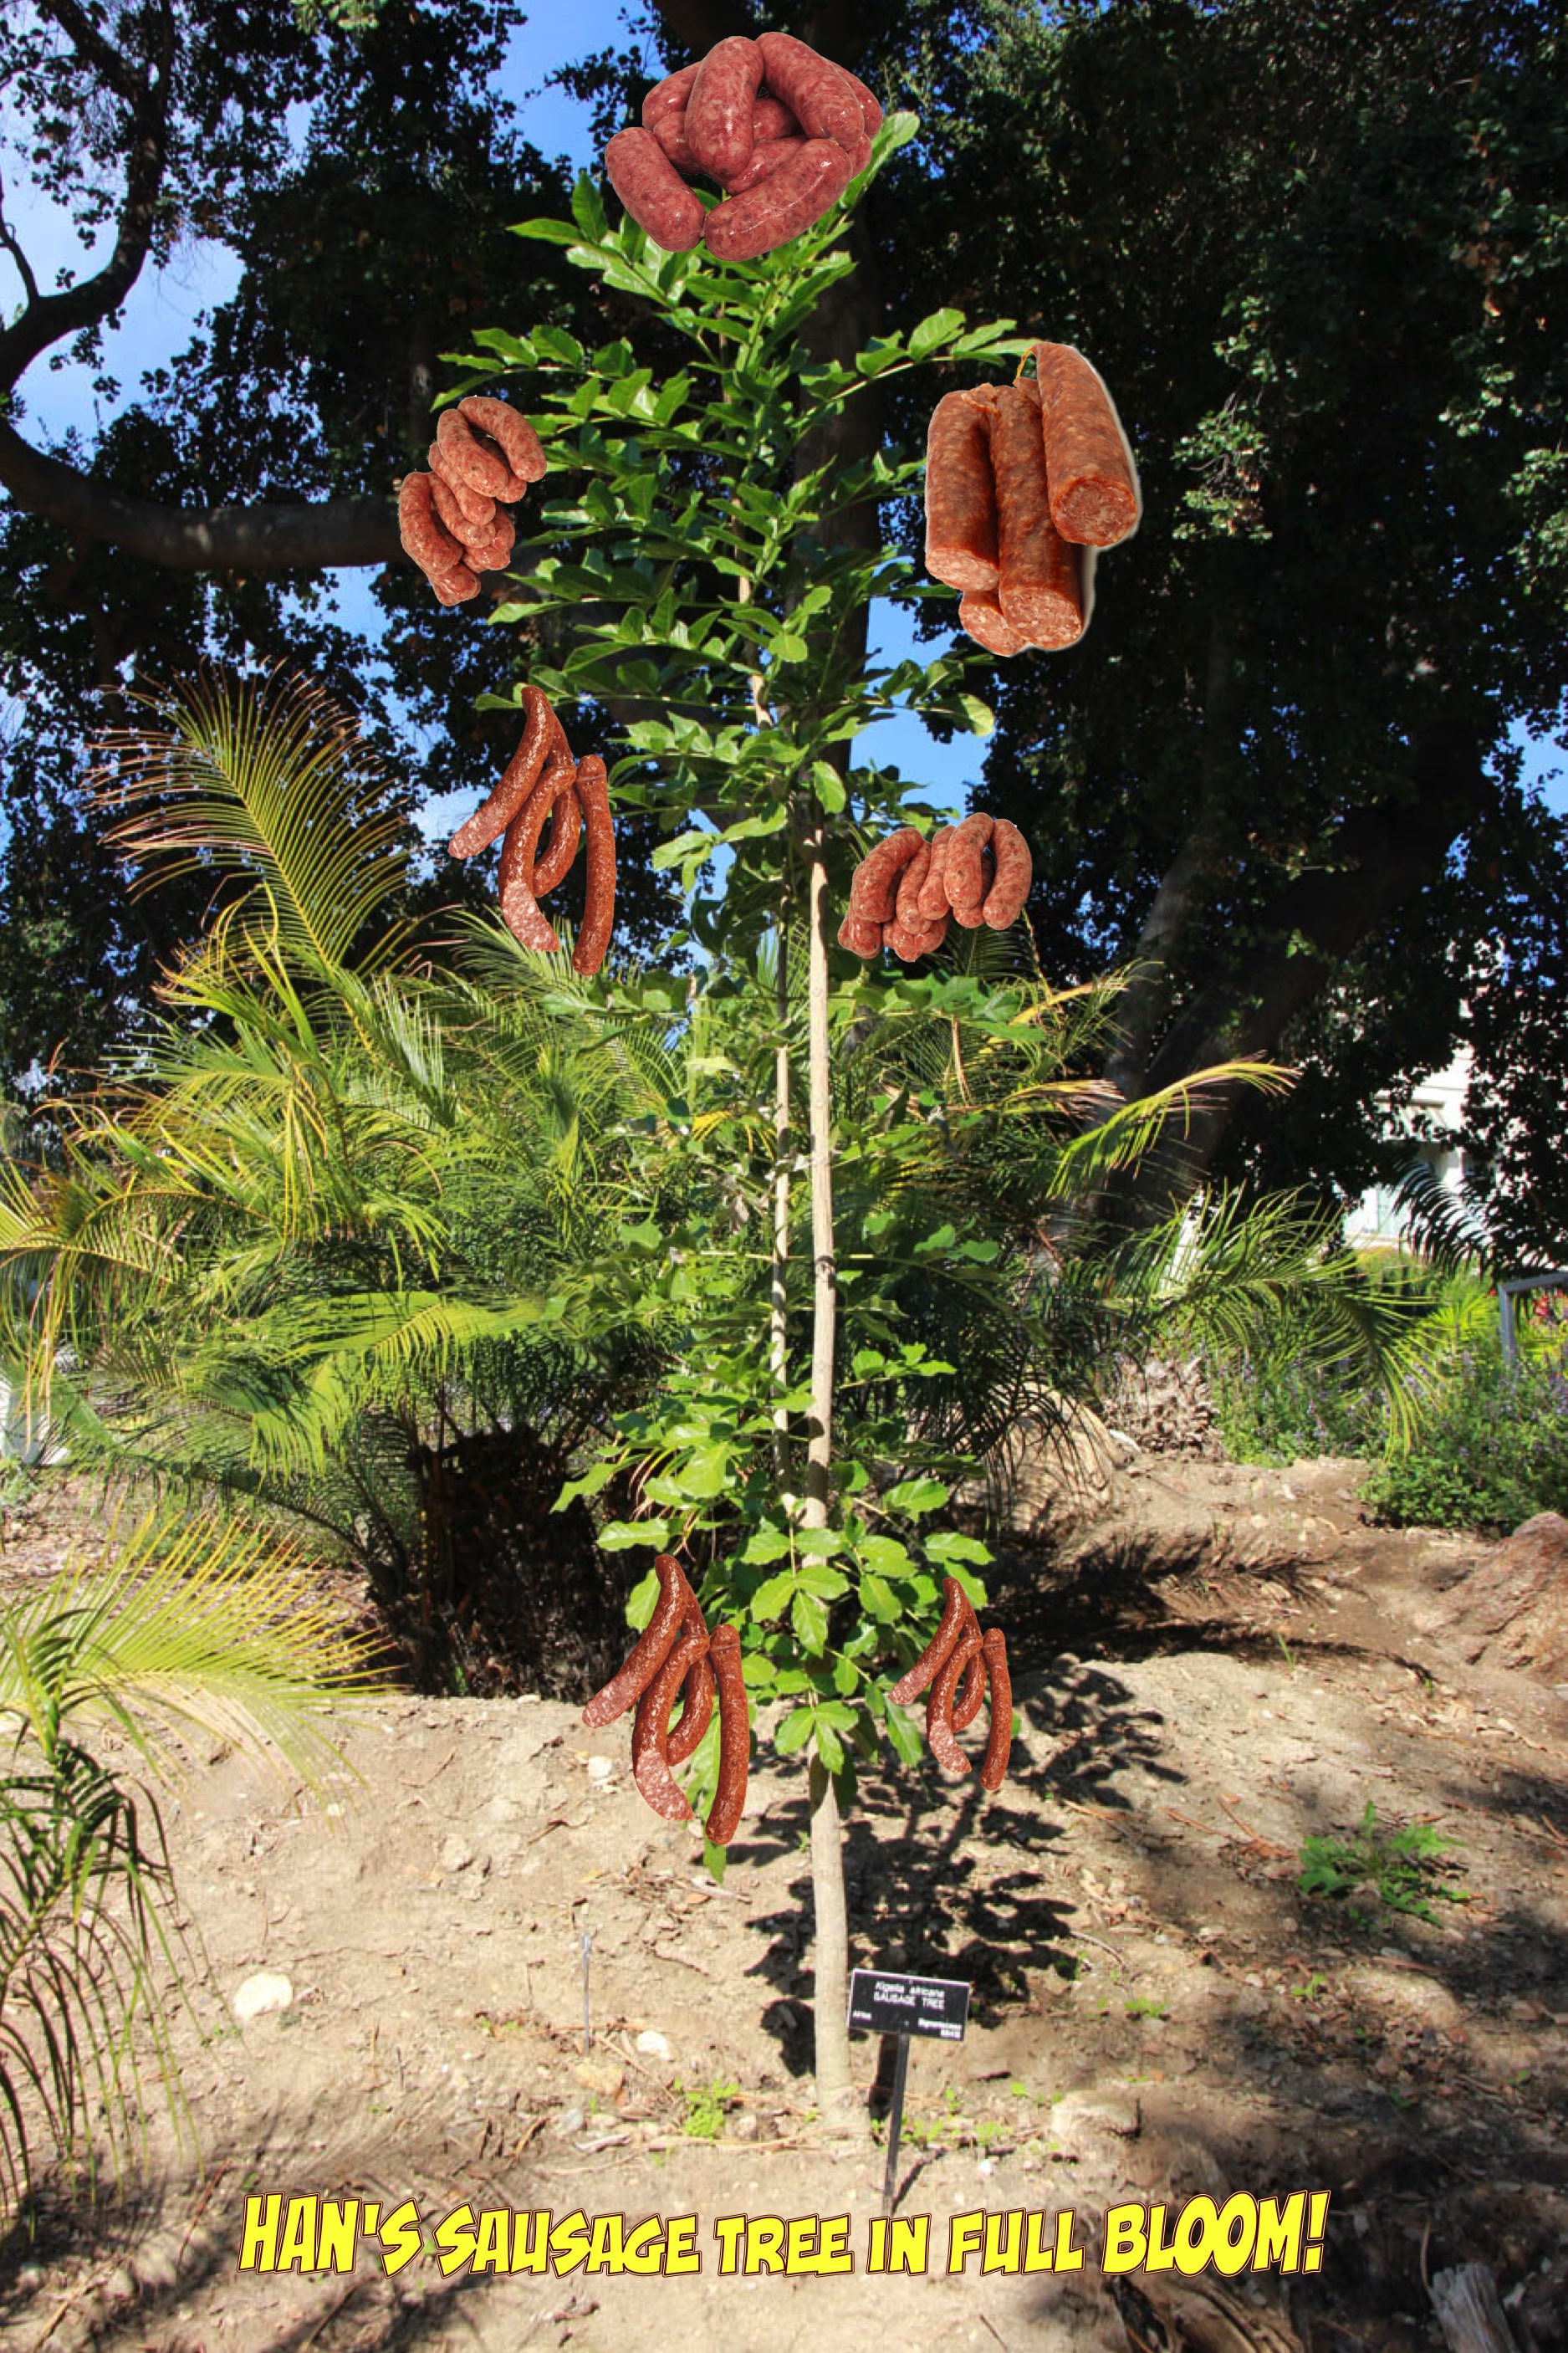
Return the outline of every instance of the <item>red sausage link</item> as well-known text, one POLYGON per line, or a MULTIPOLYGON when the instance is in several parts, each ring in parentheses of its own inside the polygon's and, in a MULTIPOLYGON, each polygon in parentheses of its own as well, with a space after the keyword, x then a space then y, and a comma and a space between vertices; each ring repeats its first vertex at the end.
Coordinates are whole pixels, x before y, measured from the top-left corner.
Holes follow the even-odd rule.
POLYGON ((1032 883, 1032 859, 1027 841, 1016 826, 1005 819, 995 821, 990 846, 995 858, 995 878, 984 900, 983 913, 985 924, 999 930, 1005 929, 1017 920, 1026 902, 1032 883))
POLYGON ((433 508, 444 527, 456 538, 466 544, 470 534, 488 534, 499 512, 494 501, 452 486, 432 468, 430 478, 433 508))
POLYGON ((652 132, 659 121, 685 111, 700 66, 693 63, 668 76, 649 91, 642 102, 641 120, 644 127, 652 132))
POLYGON ((464 565, 455 571, 432 577, 431 586, 439 605, 449 606, 472 598, 479 593, 480 580, 464 565))
POLYGON ((704 233, 709 249, 719 259, 735 261, 752 260, 787 242, 818 221, 845 190, 854 174, 855 161, 851 149, 830 139, 812 137, 765 180, 739 196, 728 197, 706 216, 704 233))
POLYGON ((758 98, 753 106, 752 122, 753 143, 802 136, 799 123, 790 109, 778 99, 764 93, 758 98))
POLYGON ((1040 343, 1034 347, 1052 523, 1065 541, 1103 548, 1116 544, 1135 531, 1140 514, 1139 492, 1131 454, 1114 408, 1100 375, 1078 350, 1067 345, 1040 343))
POLYGON ((982 921, 982 911, 986 892, 982 860, 992 835, 995 819, 984 813, 975 813, 957 826, 945 869, 944 882, 948 900, 956 922, 967 928, 977 928, 982 921))
POLYGON ((564 765, 557 765, 540 776, 530 797, 512 819, 505 834, 498 882, 498 900, 502 919, 523 945, 541 953, 555 953, 559 944, 554 931, 538 906, 533 882, 538 841, 545 821, 557 797, 573 787, 572 774, 564 765))
MULTIPOLYGON (((533 896, 539 900, 558 885, 571 867, 576 853, 582 828, 582 807, 574 789, 568 789, 553 801, 548 849, 537 858, 532 882, 533 896)), ((574 777, 576 763, 568 763, 574 777)))
POLYGON ((947 933, 947 920, 945 916, 939 922, 929 924, 921 923, 910 925, 897 919, 882 927, 883 944, 905 963, 913 962, 931 953, 942 944, 947 933))
POLYGON ((681 1630, 682 1641, 700 1634, 705 1644, 705 1654, 694 1662, 685 1684, 682 1712, 668 1736, 667 1752, 670 1765, 683 1763, 693 1754, 707 1729, 712 1712, 715 1695, 714 1679, 706 1652, 708 1628, 700 1605, 694 1596, 681 1630))
POLYGON ((672 1556, 658 1556, 654 1564, 661 1591, 652 1617, 622 1668, 584 1707, 582 1720, 585 1726, 597 1729, 616 1720, 634 1704, 668 1656, 695 1597, 678 1561, 672 1556))
POLYGON ((923 923, 945 922, 950 911, 946 892, 945 875, 956 827, 947 826, 940 828, 932 839, 931 860, 926 879, 918 895, 918 914, 923 923))
POLYGON ((952 1703, 951 1721, 955 1733, 965 1730, 977 1715, 984 1694, 987 1670, 983 1651, 976 1651, 964 1669, 952 1703))
POLYGON ((695 1633, 684 1637, 672 1650, 638 1701, 632 1736, 633 1774, 637 1788, 650 1807, 666 1819, 678 1821, 690 1819, 691 1807, 671 1775, 668 1752, 668 1719, 678 1691, 693 1666, 708 1653, 708 1636, 695 1633))
POLYGON ((531 685, 523 687, 524 726, 519 747, 489 797, 451 839, 448 853, 458 859, 468 859, 489 845, 505 830, 534 788, 559 724, 547 698, 541 690, 531 685))
POLYGON ((897 879, 925 845, 923 838, 913 827, 904 827, 885 837, 860 863, 852 881, 848 911, 850 914, 883 924, 894 919, 897 879))
POLYGON ((961 596, 958 619, 963 629, 989 651, 1005 659, 1026 649, 1032 641, 1005 618, 993 591, 973 590, 961 596))
POLYGON ((687 101, 685 137, 701 169, 721 182, 744 172, 753 145, 752 112, 763 79, 763 60, 756 42, 735 35, 720 41, 700 62, 687 101))
POLYGON ((719 1777, 715 1798, 705 1824, 707 1838, 715 1845, 725 1846, 733 1836, 742 1815, 748 1778, 750 1738, 749 1703, 744 1681, 739 1632, 732 1625, 723 1624, 715 1629, 710 1641, 710 1659, 718 1687, 721 1728, 719 1777))
POLYGON ((1056 649, 1075 642, 1084 629, 1081 577, 1078 550, 1061 539, 1051 520, 1040 420, 1026 397, 1009 387, 1001 390, 990 428, 998 518, 999 602, 1004 617, 1036 645, 1056 649))
POLYGON ((447 408, 438 418, 436 448, 444 457, 443 470, 448 481, 455 478, 475 492, 506 503, 521 498, 527 486, 513 471, 497 448, 484 446, 468 421, 456 408, 447 408))
POLYGON ((445 485, 449 504, 455 506, 463 519, 463 526, 488 524, 497 512, 497 503, 494 499, 472 487, 453 461, 451 450, 436 441, 427 449, 427 462, 433 478, 445 485))
POLYGON ((868 138, 873 138, 884 120, 884 111, 879 102, 863 81, 847 68, 840 65, 837 69, 854 90, 860 104, 863 132, 868 138))
POLYGON ((858 90, 843 70, 800 40, 783 33, 763 33, 758 39, 768 90, 791 109, 809 140, 827 139, 852 148, 867 128, 858 90))
POLYGON ((463 545, 443 527, 433 510, 431 480, 426 474, 412 473, 404 480, 398 493, 400 537, 405 549, 427 577, 433 580, 459 570, 465 563, 463 545))
POLYGON ((590 754, 577 765, 575 791, 582 807, 587 835, 587 871, 584 914, 573 954, 573 970, 583 976, 596 973, 602 966, 613 930, 616 876, 615 834, 607 791, 607 775, 604 760, 590 754))
POLYGON ((962 590, 994 590, 997 579, 997 519, 987 409, 963 393, 952 393, 936 405, 928 430, 925 483, 925 563, 933 576, 962 590))
POLYGON ((1005 1637, 1000 1629, 992 1628, 983 1637, 984 1654, 990 1679, 990 1726, 987 1746, 978 1772, 982 1786, 991 1794, 1000 1789, 1005 1778, 1012 1740, 1012 1692, 1005 1637))
POLYGON ((657 139, 646 129, 633 128, 616 133, 607 143, 604 157, 606 173, 626 212, 664 251, 688 251, 702 241, 706 214, 699 198, 679 176, 657 139))
POLYGON ((526 484, 543 479, 548 464, 536 432, 528 419, 507 403, 489 396, 469 396, 458 403, 458 414, 494 439, 512 474, 526 484))
POLYGON ((894 908, 894 921, 906 929, 919 929, 922 926, 917 901, 931 865, 931 847, 930 840, 922 840, 921 847, 902 871, 898 882, 894 908))
POLYGON ((498 509, 495 525, 487 534, 469 536, 464 543, 468 566, 476 573, 502 570, 509 564, 515 542, 515 527, 510 515, 498 509))
POLYGON ((683 110, 680 113, 666 115, 652 126, 652 134, 678 173, 689 179, 701 168, 686 135, 686 115, 683 110))
POLYGON ((957 1641, 966 1613, 972 1613, 972 1607, 959 1581, 950 1577, 943 1581, 943 1612, 935 1633, 925 1651, 889 1692, 889 1701, 900 1704, 909 1704, 926 1689, 957 1641))
POLYGON ((850 913, 846 914, 838 929, 837 941, 839 945, 863 959, 874 958, 879 952, 882 944, 882 927, 880 923, 850 913))
POLYGON ((932 1684, 927 1704, 927 1740, 932 1753, 942 1768, 950 1774, 967 1773, 970 1765, 956 1739, 953 1727, 953 1704, 957 1683, 973 1661, 982 1656, 982 1637, 971 1609, 970 1619, 939 1670, 932 1684))
POLYGON ((757 142, 753 147, 749 163, 742 173, 721 183, 728 195, 740 196, 770 178, 806 143, 799 136, 757 142))

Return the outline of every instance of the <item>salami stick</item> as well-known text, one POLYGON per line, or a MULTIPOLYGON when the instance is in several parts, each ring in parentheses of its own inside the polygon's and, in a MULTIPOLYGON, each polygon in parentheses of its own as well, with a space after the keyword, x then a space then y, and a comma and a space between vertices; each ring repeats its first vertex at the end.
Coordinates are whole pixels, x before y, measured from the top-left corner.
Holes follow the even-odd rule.
POLYGON ((581 976, 595 974, 603 964, 613 930, 616 876, 615 834, 607 791, 607 776, 604 761, 592 754, 578 765, 574 786, 587 831, 587 872, 584 913, 573 954, 573 970, 581 976))
POLYGON ((881 924, 894 920, 897 882, 904 869, 925 846, 923 837, 913 827, 904 827, 883 838, 861 862, 852 881, 849 901, 849 913, 881 924))
MULTIPOLYGON (((534 872, 538 843, 545 820, 558 797, 574 787, 573 775, 565 764, 557 764, 542 775, 527 800, 513 818, 505 833, 498 882, 498 901, 503 920, 522 945, 541 953, 554 953, 560 945, 554 930, 539 907, 534 888, 534 872)), ((577 773, 577 789, 581 797, 581 766, 577 773)))
POLYGON ((1041 343, 1034 346, 1052 524, 1064 540, 1103 549, 1117 544, 1136 529, 1140 514, 1140 495, 1131 451, 1104 384, 1092 365, 1072 346, 1041 343))
POLYGON ((978 1773, 983 1787, 991 1794, 1000 1789, 1005 1778, 1012 1740, 1012 1692, 1005 1637, 1000 1629, 992 1628, 983 1637, 984 1654, 990 1679, 990 1711, 988 1744, 978 1773))
POLYGON ((1034 644, 1055 649, 1074 643, 1084 630, 1083 597, 1078 550, 1061 539, 1051 520, 1040 420, 1028 398, 1008 386, 1000 392, 990 427, 998 521, 999 603, 1003 617, 1034 644))
POLYGON ((559 722, 542 690, 530 685, 523 688, 524 726, 519 747, 490 796, 451 839, 448 854, 459 859, 469 859, 499 838, 525 803, 538 781, 554 737, 560 735, 559 722))
POLYGON ((957 1641, 966 1614, 972 1608, 961 1584, 951 1577, 944 1580, 942 1615, 933 1638, 924 1652, 888 1693, 889 1701, 900 1704, 909 1704, 926 1689, 957 1641))
POLYGON ((682 1642, 696 1634, 703 1638, 703 1653, 693 1661, 685 1683, 682 1713, 668 1736, 666 1753, 671 1765, 684 1762, 693 1754, 707 1730, 714 1704, 715 1684, 708 1656, 708 1627, 694 1593, 680 1631, 682 1642))
POLYGON ((653 1810, 669 1820, 689 1820, 692 1809, 670 1773, 668 1717, 678 1692, 689 1671, 707 1655, 708 1639, 705 1634, 685 1634, 669 1653, 638 1701, 632 1737, 633 1775, 638 1790, 653 1810))
POLYGON ((581 1719, 585 1726, 598 1729, 616 1720, 636 1703, 669 1652, 689 1610, 695 1606, 695 1598, 678 1561, 672 1556, 659 1555, 654 1563, 661 1591, 652 1617, 621 1670, 584 1706, 581 1719))
POLYGON ((954 1737, 952 1710, 959 1678, 982 1653, 982 1635, 970 1609, 970 1619, 938 1671, 931 1689, 927 1707, 927 1740, 932 1753, 942 1768, 950 1774, 968 1773, 969 1762, 954 1737))
POLYGON ((925 565, 934 577, 965 591, 994 591, 998 579, 996 501, 992 465, 988 407, 963 392, 954 392, 938 403, 928 429, 925 482, 925 565))
POLYGON ((725 1846, 733 1836, 742 1814, 748 1778, 750 1738, 749 1709, 738 1630, 731 1624, 717 1626, 710 1638, 709 1656, 718 1688, 721 1728, 719 1776, 716 1795, 705 1824, 707 1837, 713 1845, 725 1846))
POLYGON ((964 1669, 953 1699, 951 1713, 951 1722, 954 1733, 965 1730, 978 1715, 986 1686, 987 1666, 984 1649, 975 1651, 964 1669))
MULTIPOLYGON (((537 857, 531 885, 536 901, 553 890, 570 869, 575 856, 582 828, 582 807, 574 787, 562 792, 552 806, 549 848, 537 857)), ((574 779, 576 765, 568 759, 567 764, 574 779)))
POLYGON ((1005 659, 1027 649, 1032 641, 1005 617, 993 590, 975 590, 965 593, 960 599, 959 620, 962 628, 992 653, 1005 659))

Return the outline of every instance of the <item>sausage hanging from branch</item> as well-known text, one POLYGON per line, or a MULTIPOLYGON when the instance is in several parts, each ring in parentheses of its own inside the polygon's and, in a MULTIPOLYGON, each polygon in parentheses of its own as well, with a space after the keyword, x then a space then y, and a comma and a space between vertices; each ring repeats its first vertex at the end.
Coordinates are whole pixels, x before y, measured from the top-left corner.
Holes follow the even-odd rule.
POLYGON ((838 944, 867 961, 885 947, 907 963, 931 953, 945 940, 950 919, 967 928, 1009 929, 1023 912, 1032 882, 1032 860, 1027 842, 1016 826, 979 812, 956 826, 941 827, 928 841, 912 827, 900 828, 879 841, 855 871, 848 907, 838 932, 838 944))
POLYGON ((519 747, 484 805, 453 835, 449 853, 466 860, 502 838, 498 890, 502 919, 523 945, 542 953, 553 953, 560 944, 538 901, 563 880, 574 862, 585 824, 587 835, 587 882, 584 918, 572 955, 574 971, 590 976, 602 966, 613 931, 616 873, 615 837, 605 763, 594 754, 576 762, 554 709, 541 690, 531 685, 523 688, 524 727, 519 747), (552 826, 547 849, 539 855, 545 824, 552 826))
POLYGON ((647 1803, 667 1820, 688 1820, 692 1811, 670 1768, 692 1755, 707 1729, 717 1699, 720 1721, 718 1787, 704 1826, 710 1843, 724 1846, 732 1838, 742 1815, 749 1768, 750 1712, 742 1667, 739 1630, 727 1623, 709 1631, 700 1604, 678 1561, 661 1554, 654 1564, 660 1589, 652 1618, 619 1672, 584 1707, 583 1722, 592 1729, 606 1725, 636 1705, 632 1744, 634 1779, 647 1803), (672 1728, 669 1715, 685 1690, 682 1713, 672 1728))

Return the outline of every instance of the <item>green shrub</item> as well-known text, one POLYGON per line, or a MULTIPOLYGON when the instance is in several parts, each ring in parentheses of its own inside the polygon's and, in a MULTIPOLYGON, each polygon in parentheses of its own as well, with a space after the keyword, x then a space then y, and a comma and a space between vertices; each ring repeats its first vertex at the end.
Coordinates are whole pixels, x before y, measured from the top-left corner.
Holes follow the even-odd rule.
POLYGON ((1301 1847, 1298 1887, 1303 1894, 1331 1898, 1351 1897, 1351 1910, 1374 1919, 1380 1908, 1435 1920, 1432 1898, 1460 1904, 1467 1900, 1463 1891, 1443 1882, 1457 1867, 1448 1858, 1453 1841, 1422 1820, 1395 1829, 1377 1822, 1374 1804, 1369 1800, 1358 1829, 1346 1836, 1310 1834, 1301 1847))
POLYGON ((1296 1336, 1286 1331, 1242 1356, 1208 1366, 1207 1376, 1221 1437, 1231 1461, 1278 1465, 1321 1455, 1354 1455, 1382 1451, 1386 1415, 1385 1395, 1363 1365, 1324 1365, 1297 1344, 1296 1336))
POLYGON ((1511 1370, 1503 1366, 1497 1344, 1464 1351, 1444 1370, 1417 1441, 1405 1453, 1391 1456, 1367 1481, 1362 1497, 1383 1525, 1470 1527, 1487 1533, 1506 1533, 1542 1511, 1568 1512, 1568 1384, 1559 1365, 1526 1360, 1511 1370))

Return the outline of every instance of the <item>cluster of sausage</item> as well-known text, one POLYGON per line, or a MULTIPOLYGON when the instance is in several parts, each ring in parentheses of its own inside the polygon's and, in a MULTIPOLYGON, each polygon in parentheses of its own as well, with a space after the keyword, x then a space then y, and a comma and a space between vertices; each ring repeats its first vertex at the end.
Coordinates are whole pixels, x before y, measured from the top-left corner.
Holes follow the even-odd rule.
POLYGON ((584 913, 573 953, 573 969, 584 976, 596 972, 604 961, 613 928, 616 874, 615 839, 605 762, 594 754, 576 761, 553 708, 541 689, 523 688, 524 726, 520 746, 489 798, 452 838, 449 852, 459 859, 469 859, 504 835, 499 879, 500 906, 504 921, 523 945, 547 954, 557 950, 558 938, 537 902, 562 881, 574 861, 584 825, 587 832, 587 870, 584 913), (539 856, 540 840, 547 818, 551 825, 548 848, 539 856))
POLYGON ((912 827, 903 827, 881 840, 855 871, 847 912, 837 934, 839 944, 865 959, 873 958, 884 945, 906 963, 933 952, 945 939, 950 917, 967 928, 1007 929, 1021 914, 1032 883, 1032 861, 1026 839, 1014 824, 979 812, 955 826, 942 827, 929 840, 912 827))
POLYGON ((766 32, 754 40, 738 36, 721 40, 702 60, 667 78, 644 100, 641 124, 612 136, 605 153, 605 170, 626 210, 658 247, 675 253, 703 244, 718 258, 733 261, 754 259, 799 235, 822 216, 868 164, 883 110, 858 79, 792 36, 766 32), (709 211, 688 182, 703 174, 724 190, 724 200, 709 211))
POLYGON ((469 396, 439 416, 437 439, 426 452, 430 471, 406 476, 398 491, 401 544, 427 577, 440 604, 449 607, 479 594, 480 572, 501 569, 511 555, 515 527, 504 506, 521 498, 528 485, 544 477, 547 462, 535 431, 527 419, 503 401, 469 396))
POLYGON ((660 1592, 652 1618, 620 1671, 584 1708, 582 1721, 592 1729, 605 1726, 636 1704, 632 1741, 633 1774, 638 1791, 654 1810, 672 1822, 691 1819, 691 1808, 670 1769, 691 1757, 707 1730, 717 1696, 720 1722, 720 1758, 716 1794, 704 1825, 710 1842, 723 1847, 732 1839, 743 1811, 749 1768, 750 1721, 738 1629, 723 1623, 710 1632, 695 1594, 676 1559, 665 1554, 655 1560, 660 1592), (680 1716, 672 1727, 669 1718, 678 1699, 683 1701, 680 1716))
POLYGON ((978 1768, 981 1784, 991 1794, 998 1790, 1005 1780, 1012 1737, 1012 1695, 1005 1638, 1000 1629, 981 1630, 972 1603, 956 1579, 944 1579, 942 1616, 932 1641, 909 1672, 889 1691, 889 1701, 909 1705, 929 1686, 926 1738, 940 1766, 950 1774, 966 1773, 973 1768, 954 1736, 973 1723, 989 1681, 989 1741, 978 1768))
POLYGON ((1091 610, 1095 552, 1117 544, 1135 529, 1142 511, 1136 470, 1113 406, 1095 368, 1072 346, 1041 343, 1033 346, 1036 375, 1006 386, 986 385, 945 396, 932 415, 928 436, 925 494, 927 567, 935 577, 961 590, 960 625, 990 652, 1007 657, 1029 648, 1060 650, 1081 638, 1091 610))

